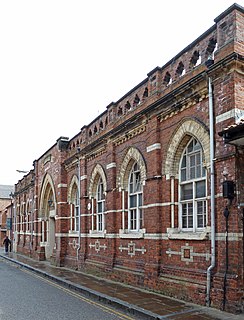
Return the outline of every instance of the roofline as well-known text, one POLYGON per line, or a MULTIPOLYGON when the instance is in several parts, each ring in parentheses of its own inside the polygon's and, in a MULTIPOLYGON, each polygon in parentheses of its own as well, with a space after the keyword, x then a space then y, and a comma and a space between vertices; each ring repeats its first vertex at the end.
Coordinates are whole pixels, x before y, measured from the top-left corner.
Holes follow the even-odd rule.
MULTIPOLYGON (((244 7, 236 3, 232 5, 222 13, 214 19, 215 24, 203 33, 196 39, 188 45, 171 59, 167 62, 161 67, 156 67, 147 74, 147 77, 134 87, 125 94, 119 99, 115 102, 111 102, 106 108, 107 109, 111 107, 113 105, 115 105, 119 103, 125 98, 144 84, 147 83, 148 79, 152 74, 165 68, 181 56, 186 52, 193 47, 200 41, 216 29, 216 24, 227 15, 234 10, 237 10, 243 13, 244 13, 244 7)), ((107 113, 107 110, 106 110, 100 114, 88 124, 81 127, 80 131, 70 139, 69 138, 69 142, 73 140, 78 136, 79 136, 81 131, 86 128, 90 126, 94 123, 100 118, 107 113)), ((38 158, 32 162, 38 161, 47 153, 56 146, 56 142, 38 158)))
POLYGON ((237 10, 241 12, 242 13, 244 13, 244 7, 243 7, 240 5, 236 3, 235 3, 232 5, 223 12, 213 20, 215 21, 213 22, 217 23, 221 20, 227 15, 232 12, 232 11, 236 9, 237 10))

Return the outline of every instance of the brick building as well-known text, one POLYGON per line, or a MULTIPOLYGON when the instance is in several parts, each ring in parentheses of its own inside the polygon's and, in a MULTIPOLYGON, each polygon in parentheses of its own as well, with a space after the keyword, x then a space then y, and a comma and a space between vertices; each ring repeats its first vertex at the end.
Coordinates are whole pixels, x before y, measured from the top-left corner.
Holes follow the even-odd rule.
POLYGON ((11 239, 12 237, 12 211, 12 205, 11 194, 13 194, 14 190, 14 186, 8 185, 0 185, 0 246, 2 246, 4 238, 7 234, 11 239))
POLYGON ((107 106, 106 110, 89 124, 84 126, 72 139, 62 137, 34 162, 34 168, 15 185, 14 206, 14 249, 37 259, 47 259, 60 266, 67 266, 98 274, 111 279, 147 288, 178 298, 235 312, 243 312, 243 208, 244 204, 243 183, 244 146, 242 138, 236 145, 225 139, 233 126, 237 127, 243 138, 243 127, 239 122, 244 116, 244 7, 234 4, 214 20, 214 25, 163 66, 153 69, 143 81, 117 101, 107 106))

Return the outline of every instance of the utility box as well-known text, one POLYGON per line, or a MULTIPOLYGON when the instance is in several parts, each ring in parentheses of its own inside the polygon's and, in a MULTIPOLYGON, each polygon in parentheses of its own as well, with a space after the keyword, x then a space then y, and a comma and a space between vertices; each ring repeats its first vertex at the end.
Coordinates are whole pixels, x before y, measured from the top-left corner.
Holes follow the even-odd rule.
POLYGON ((232 181, 227 180, 223 182, 223 197, 229 199, 233 199, 234 197, 234 182, 232 181))

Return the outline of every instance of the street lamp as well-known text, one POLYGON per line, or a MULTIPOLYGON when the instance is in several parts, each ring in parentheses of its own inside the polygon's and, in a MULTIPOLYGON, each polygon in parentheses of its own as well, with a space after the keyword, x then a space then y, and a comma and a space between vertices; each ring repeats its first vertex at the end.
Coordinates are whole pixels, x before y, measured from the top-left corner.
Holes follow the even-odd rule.
POLYGON ((19 170, 17 169, 15 170, 19 173, 22 173, 25 174, 29 172, 24 170, 19 170))

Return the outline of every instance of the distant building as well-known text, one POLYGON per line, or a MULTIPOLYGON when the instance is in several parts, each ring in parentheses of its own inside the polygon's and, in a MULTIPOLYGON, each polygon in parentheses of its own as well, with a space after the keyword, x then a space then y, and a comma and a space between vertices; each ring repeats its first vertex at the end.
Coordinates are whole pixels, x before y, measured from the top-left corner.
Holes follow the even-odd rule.
POLYGON ((6 235, 8 235, 11 239, 12 233, 11 234, 12 221, 11 210, 12 206, 11 195, 14 191, 14 186, 8 185, 0 185, 0 246, 1 246, 6 235))
POLYGON ((244 196, 244 155, 243 126, 240 121, 244 116, 244 7, 234 4, 215 19, 211 27, 164 65, 151 71, 144 80, 117 101, 107 106, 106 110, 89 124, 84 126, 72 139, 62 137, 34 162, 34 168, 16 184, 14 199, 14 249, 37 259, 46 259, 57 265, 76 268, 122 282, 163 293, 173 297, 238 313, 244 310, 243 220, 244 196))

